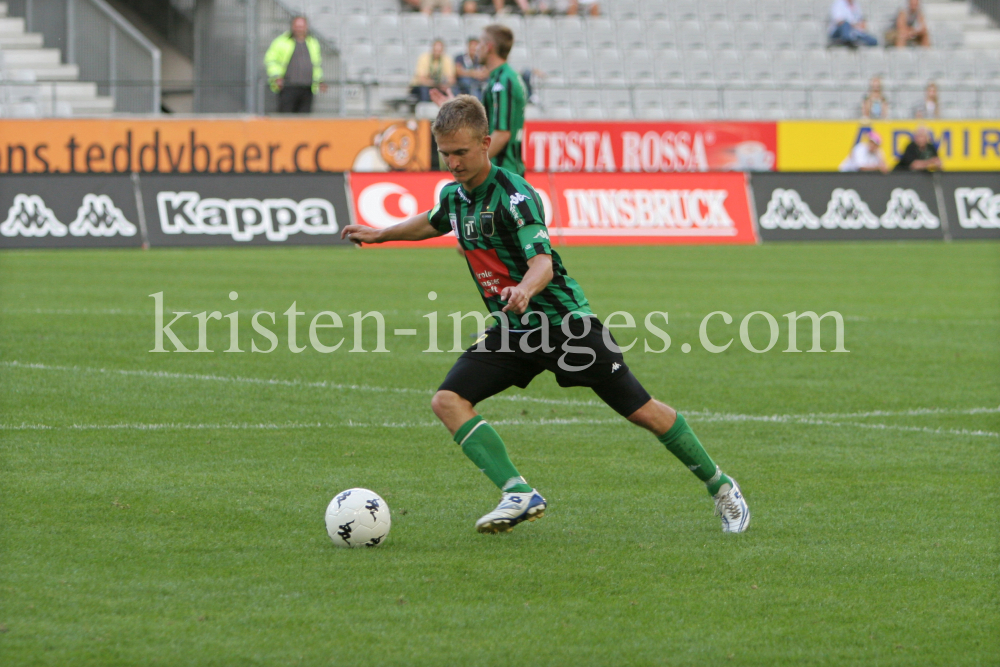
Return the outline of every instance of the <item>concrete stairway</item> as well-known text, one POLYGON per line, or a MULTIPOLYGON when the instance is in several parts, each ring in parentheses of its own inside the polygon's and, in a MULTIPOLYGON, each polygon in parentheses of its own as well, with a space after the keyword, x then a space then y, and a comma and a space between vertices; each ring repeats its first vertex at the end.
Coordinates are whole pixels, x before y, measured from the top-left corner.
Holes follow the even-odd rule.
POLYGON ((25 19, 7 16, 7 2, 0 2, 0 117, 35 117, 104 115, 114 111, 114 101, 111 97, 99 96, 96 83, 79 81, 79 67, 74 64, 62 64, 60 49, 43 48, 43 35, 36 33, 25 33, 25 19))
POLYGON ((934 39, 934 26, 944 26, 953 31, 962 33, 964 48, 975 49, 987 49, 1000 50, 1000 29, 986 16, 974 12, 973 8, 968 1, 943 0, 924 0, 923 5, 928 22, 931 27, 931 38, 934 39))

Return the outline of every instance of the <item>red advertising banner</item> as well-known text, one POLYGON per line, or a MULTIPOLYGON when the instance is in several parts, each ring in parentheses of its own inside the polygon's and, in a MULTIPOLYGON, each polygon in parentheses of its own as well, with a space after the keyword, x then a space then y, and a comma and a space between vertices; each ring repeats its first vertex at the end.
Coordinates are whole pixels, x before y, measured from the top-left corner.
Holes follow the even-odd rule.
MULTIPOLYGON (((699 174, 528 174, 527 179, 536 190, 546 213, 546 221, 554 245, 679 244, 751 244, 757 242, 748 199, 746 176, 742 173, 714 173, 699 174)), ((448 173, 350 173, 350 186, 356 223, 382 228, 396 224, 415 214, 431 209, 444 185, 452 181, 448 173)), ((425 246, 450 246, 455 244, 453 233, 420 243, 425 246)))
POLYGON ((532 122, 526 122, 523 146, 524 162, 528 171, 547 172, 596 172, 651 173, 725 171, 772 171, 776 169, 777 131, 775 122, 532 122))
POLYGON ((751 216, 745 173, 716 173, 700 174, 551 174, 552 192, 556 193, 556 220, 549 230, 555 243, 565 245, 660 244, 754 244, 757 239, 751 216))

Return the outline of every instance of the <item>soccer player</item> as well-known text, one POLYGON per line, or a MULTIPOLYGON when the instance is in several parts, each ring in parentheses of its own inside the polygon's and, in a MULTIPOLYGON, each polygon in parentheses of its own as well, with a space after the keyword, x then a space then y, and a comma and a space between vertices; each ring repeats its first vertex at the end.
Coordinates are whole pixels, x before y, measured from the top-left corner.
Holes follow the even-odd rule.
MULTIPOLYGON (((489 74, 483 86, 482 102, 486 111, 491 142, 488 155, 495 165, 521 176, 526 172, 522 158, 522 146, 525 109, 527 101, 526 87, 521 75, 506 62, 514 43, 514 33, 505 25, 493 24, 485 27, 479 42, 478 53, 479 62, 483 63, 489 74)), ((440 92, 431 91, 431 98, 440 105, 453 98, 440 92)))
POLYGON ((459 357, 432 399, 432 408, 464 452, 503 493, 498 506, 475 523, 479 533, 507 532, 520 522, 539 519, 548 507, 544 498, 526 482, 510 460, 502 438, 475 410, 476 404, 515 385, 524 389, 543 370, 554 373, 560 386, 587 386, 624 418, 650 431, 705 484, 715 502, 724 532, 744 532, 751 516, 738 484, 718 468, 682 416, 648 394, 626 364, 619 346, 591 310, 580 285, 569 276, 558 254, 551 248, 542 203, 536 191, 520 176, 490 163, 491 145, 485 108, 475 97, 463 95, 444 103, 432 127, 440 150, 455 181, 444 187, 434 208, 383 230, 355 224, 343 228, 341 236, 359 244, 428 239, 454 230, 487 309, 498 323, 459 357))

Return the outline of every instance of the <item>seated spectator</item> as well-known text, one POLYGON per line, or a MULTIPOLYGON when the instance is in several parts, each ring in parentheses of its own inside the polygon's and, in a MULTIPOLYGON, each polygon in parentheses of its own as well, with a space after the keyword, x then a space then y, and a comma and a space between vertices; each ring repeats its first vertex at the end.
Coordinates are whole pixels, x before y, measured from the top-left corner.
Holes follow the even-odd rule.
POLYGON ((452 13, 453 9, 454 0, 419 0, 419 8, 421 13, 428 15, 432 14, 435 9, 439 9, 441 13, 446 14, 452 13))
POLYGON ((876 172, 887 173, 888 169, 881 148, 881 137, 873 130, 869 129, 863 133, 861 138, 838 168, 840 172, 876 172))
POLYGON ((914 118, 940 118, 940 106, 938 98, 938 90, 934 81, 927 84, 925 91, 925 97, 922 103, 914 110, 914 118))
POLYGON ((450 93, 452 88, 455 84, 455 65, 451 57, 444 53, 444 42, 437 38, 433 43, 431 52, 422 53, 418 60, 415 75, 412 82, 413 92, 423 102, 431 101, 430 92, 432 88, 440 90, 444 93, 450 93))
POLYGON ((457 75, 456 86, 459 94, 469 94, 478 98, 481 97, 481 89, 484 81, 489 74, 484 66, 479 62, 478 55, 479 40, 474 37, 468 39, 468 50, 455 58, 456 77, 457 75))
POLYGON ((566 13, 569 15, 577 15, 581 13, 585 13, 591 16, 600 16, 600 8, 596 0, 569 0, 569 4, 566 13))
POLYGON ((941 170, 943 166, 935 145, 930 140, 930 130, 925 126, 920 126, 915 131, 911 142, 904 151, 893 171, 924 171, 941 170))
POLYGON ((878 119, 883 119, 888 117, 889 109, 889 103, 882 91, 882 84, 880 76, 874 76, 871 80, 869 89, 862 101, 862 118, 867 119, 873 118, 878 119))
POLYGON ((401 9, 405 11, 405 10, 414 11, 420 11, 421 7, 421 0, 401 0, 401 9))
POLYGON ((854 0, 834 0, 830 10, 829 30, 828 35, 832 44, 856 47, 860 45, 871 46, 877 46, 877 38, 865 31, 867 27, 862 12, 854 0))
POLYGON ((493 0, 493 3, 495 14, 503 14, 507 12, 506 6, 509 2, 513 2, 520 10, 522 14, 530 14, 534 13, 527 0, 493 0))
POLYGON ((919 0, 908 0, 905 6, 901 8, 895 20, 895 24, 886 34, 886 45, 894 45, 899 48, 912 45, 916 45, 926 47, 930 46, 930 38, 926 23, 919 0))

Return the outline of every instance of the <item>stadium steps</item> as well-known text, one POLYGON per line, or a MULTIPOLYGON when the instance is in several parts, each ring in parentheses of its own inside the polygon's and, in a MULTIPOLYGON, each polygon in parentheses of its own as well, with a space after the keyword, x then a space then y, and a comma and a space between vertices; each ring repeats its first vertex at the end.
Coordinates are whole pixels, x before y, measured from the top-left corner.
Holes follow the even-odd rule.
POLYGON ((974 12, 970 3, 945 0, 923 0, 924 11, 931 28, 931 39, 935 41, 935 27, 939 30, 944 29, 946 36, 949 31, 961 32, 962 44, 968 49, 1000 49, 1000 29, 986 16, 974 12))
POLYGON ((42 34, 25 32, 24 18, 7 16, 8 4, 0 1, 0 117, 21 118, 56 116, 104 115, 114 112, 114 98, 98 95, 97 83, 79 81, 79 66, 62 63, 60 49, 44 48, 42 34))

